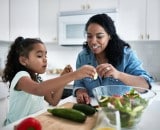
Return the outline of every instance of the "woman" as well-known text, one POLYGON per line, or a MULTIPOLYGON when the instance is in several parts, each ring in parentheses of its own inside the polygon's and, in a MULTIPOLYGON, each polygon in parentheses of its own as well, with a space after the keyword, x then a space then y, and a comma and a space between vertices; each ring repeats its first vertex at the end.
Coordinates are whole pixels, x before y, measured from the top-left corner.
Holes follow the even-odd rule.
POLYGON ((135 86, 139 87, 150 88, 150 82, 153 80, 151 76, 142 68, 142 64, 141 62, 136 55, 131 49, 129 44, 128 44, 118 37, 114 23, 110 17, 106 14, 98 14, 96 15, 91 17, 87 23, 86 24, 85 29, 87 37, 87 39, 86 44, 83 45, 83 49, 79 54, 77 58, 76 67, 77 69, 82 66, 87 64, 95 67, 98 74, 98 78, 95 80, 93 80, 89 78, 85 78, 80 80, 76 80, 74 83, 74 89, 73 94, 77 97, 77 101, 80 103, 90 103, 90 96, 93 96, 92 91, 92 89, 98 86, 107 85, 115 85, 113 84, 124 85, 135 86))

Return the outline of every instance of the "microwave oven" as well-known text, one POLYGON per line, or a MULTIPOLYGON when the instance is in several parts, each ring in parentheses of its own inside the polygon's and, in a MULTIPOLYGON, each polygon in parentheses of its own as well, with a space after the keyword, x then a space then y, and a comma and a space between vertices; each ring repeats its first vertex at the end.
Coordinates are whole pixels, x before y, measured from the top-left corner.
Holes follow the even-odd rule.
POLYGON ((86 41, 85 36, 85 25, 91 16, 92 16, 98 13, 105 13, 109 15, 113 20, 115 23, 116 19, 116 12, 118 12, 114 9, 109 9, 111 10, 103 10, 88 12, 87 10, 87 13, 82 11, 77 13, 78 12, 61 12, 58 19, 58 41, 59 45, 84 45, 82 44, 86 41))

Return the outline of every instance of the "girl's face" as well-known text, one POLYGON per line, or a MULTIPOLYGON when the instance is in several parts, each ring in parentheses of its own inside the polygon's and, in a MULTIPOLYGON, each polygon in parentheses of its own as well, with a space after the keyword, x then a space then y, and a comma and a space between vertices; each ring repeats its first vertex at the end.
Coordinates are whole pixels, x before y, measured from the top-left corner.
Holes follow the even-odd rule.
POLYGON ((105 31, 103 27, 98 24, 94 23, 92 23, 88 26, 87 31, 87 39, 88 45, 91 50, 94 54, 98 54, 103 53, 108 44, 108 43, 110 39, 110 35, 105 31))
POLYGON ((23 65, 30 70, 35 73, 41 74, 45 72, 47 65, 47 52, 45 47, 44 44, 38 43, 40 44, 36 44, 33 46, 33 50, 30 51, 28 56, 27 58, 25 57, 24 63, 23 65))

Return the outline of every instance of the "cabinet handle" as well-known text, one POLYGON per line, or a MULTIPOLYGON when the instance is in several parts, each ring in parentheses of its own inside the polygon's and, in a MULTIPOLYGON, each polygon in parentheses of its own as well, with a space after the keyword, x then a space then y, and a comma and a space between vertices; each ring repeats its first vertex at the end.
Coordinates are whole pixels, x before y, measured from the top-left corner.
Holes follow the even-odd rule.
POLYGON ((90 5, 88 3, 86 6, 86 9, 90 9, 90 5))
POLYGON ((149 40, 150 39, 150 35, 148 34, 146 34, 146 38, 149 40))
POLYGON ((82 10, 85 10, 86 6, 85 8, 85 5, 81 5, 82 10))
POLYGON ((56 42, 57 41, 57 37, 54 37, 53 40, 54 41, 56 42))
POLYGON ((141 33, 139 37, 140 37, 140 40, 143 40, 143 35, 141 33))

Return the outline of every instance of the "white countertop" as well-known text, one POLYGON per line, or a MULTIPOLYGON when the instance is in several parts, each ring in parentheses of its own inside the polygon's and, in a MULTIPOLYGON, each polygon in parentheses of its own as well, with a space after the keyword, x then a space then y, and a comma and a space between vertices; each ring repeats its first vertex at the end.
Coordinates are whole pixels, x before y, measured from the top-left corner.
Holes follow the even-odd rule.
MULTIPOLYGON (((139 129, 137 130, 160 130, 160 125, 159 121, 160 117, 160 101, 159 97, 156 97, 153 101, 148 107, 144 113, 138 127, 139 129)), ((68 97, 60 101, 58 105, 65 104, 63 103, 70 102, 75 102, 76 104, 76 100, 75 97, 71 96, 69 97, 68 97)), ((22 120, 20 120, 16 122, 9 125, 5 127, 1 128, 1 130, 13 130, 13 126, 19 122, 20 121, 22 120)), ((47 108, 36 113, 30 116, 34 116, 33 117, 40 114, 44 112, 49 108, 47 106, 47 108)), ((97 101, 93 98, 91 100, 91 104, 93 105, 97 105, 97 101)))
POLYGON ((160 130, 160 124, 159 120, 160 118, 160 100, 158 101, 157 99, 155 102, 154 100, 150 106, 149 105, 145 112, 142 116, 142 119, 139 125, 139 130, 160 130))
MULTIPOLYGON (((160 125, 159 121, 160 117, 160 82, 155 83, 151 84, 153 85, 152 90, 154 90, 157 94, 153 101, 148 107, 145 111, 145 112, 142 117, 141 122, 139 124, 139 129, 137 130, 160 130, 160 125)), ((58 106, 63 104, 67 102, 75 102, 76 104, 76 100, 75 97, 71 96, 70 96, 66 98, 61 100, 58 105, 58 106)), ((1 130, 13 130, 14 125, 18 123, 22 120, 24 119, 22 119, 20 120, 0 129, 1 130)), ((45 109, 38 112, 32 115, 29 116, 33 116, 33 117, 40 114, 44 112, 49 108, 47 106, 45 109)), ((98 104, 96 100, 93 97, 91 100, 91 104, 93 105, 97 105, 98 104)), ((52 105, 51 107, 53 108, 52 105)))

